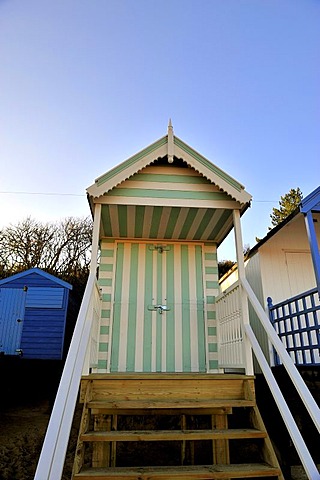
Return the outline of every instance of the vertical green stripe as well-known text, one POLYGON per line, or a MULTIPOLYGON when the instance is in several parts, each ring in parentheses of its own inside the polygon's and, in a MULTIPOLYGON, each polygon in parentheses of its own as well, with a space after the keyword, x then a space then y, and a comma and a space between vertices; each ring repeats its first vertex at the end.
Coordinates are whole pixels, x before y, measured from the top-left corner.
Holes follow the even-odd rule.
POLYGON ((152 305, 153 273, 153 265, 152 260, 153 252, 146 245, 146 252, 145 275, 145 317, 144 326, 143 345, 140 347, 143 348, 143 372, 151 372, 152 346, 152 312, 147 309, 148 305, 152 305))
MULTIPOLYGON (((136 206, 135 228, 135 237, 140 238, 142 238, 143 228, 144 221, 145 207, 143 206, 136 206)), ((134 221, 134 219, 131 220, 134 221)))
POLYGON ((177 221, 181 211, 181 208, 175 207, 173 207, 171 211, 166 230, 164 237, 166 239, 171 239, 173 234, 174 229, 176 225, 177 221))
POLYGON ((127 206, 123 205, 118 205, 118 211, 119 227, 119 231, 120 237, 127 237, 127 206))
POLYGON ((139 245, 135 243, 131 245, 130 273, 129 292, 129 301, 128 322, 127 345, 127 371, 134 371, 135 367, 135 351, 136 329, 137 303, 138 298, 137 297, 138 262, 139 260, 139 245))
POLYGON ((116 269, 115 284, 115 292, 114 312, 112 336, 111 368, 111 371, 118 371, 119 357, 120 328, 121 312, 121 299, 122 293, 123 271, 124 249, 124 244, 118 244, 117 255, 116 269))
POLYGON ((107 236, 112 236, 112 232, 109 207, 108 205, 102 207, 102 218, 104 233, 107 236))
POLYGON ((199 370, 204 372, 206 367, 205 356, 205 337, 204 314, 204 297, 203 282, 202 259, 202 249, 200 245, 195 247, 196 277, 196 294, 198 302, 197 303, 197 320, 198 342, 198 346, 199 370))
POLYGON ((181 277, 182 299, 182 347, 183 367, 183 371, 191 371, 191 360, 190 337, 190 303, 189 280, 189 268, 188 245, 181 245, 181 277))
POLYGON ((149 237, 152 238, 157 238, 159 227, 160 222, 162 213, 163 207, 154 207, 153 212, 151 224, 150 233, 149 237))
MULTIPOLYGON (((162 345, 162 321, 163 315, 157 312, 156 321, 156 371, 161 371, 162 361, 161 363, 162 345)), ((156 301, 158 305, 163 304, 162 295, 162 280, 163 272, 162 263, 163 255, 166 255, 166 253, 160 253, 156 250, 154 254, 157 255, 157 299, 156 301)))
POLYGON ((167 292, 166 293, 166 303, 170 310, 166 314, 166 370, 169 372, 175 372, 175 327, 174 292, 174 249, 172 245, 170 249, 166 254, 166 270, 167 274, 166 285, 167 292))
POLYGON ((193 222, 197 213, 197 209, 193 208, 191 208, 188 213, 183 226, 180 233, 179 238, 180 239, 186 239, 188 234, 189 234, 190 229, 193 222))

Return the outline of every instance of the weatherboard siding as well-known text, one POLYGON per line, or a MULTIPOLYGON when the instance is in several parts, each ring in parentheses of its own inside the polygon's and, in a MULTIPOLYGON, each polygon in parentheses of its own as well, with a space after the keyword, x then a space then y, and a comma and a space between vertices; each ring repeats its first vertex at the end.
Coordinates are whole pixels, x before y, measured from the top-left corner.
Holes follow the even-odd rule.
POLYGON ((206 329, 207 364, 208 371, 215 372, 218 368, 217 332, 216 321, 216 308, 215 299, 219 293, 218 274, 218 266, 216 245, 212 243, 205 243, 203 250, 204 273, 205 301, 206 329))
POLYGON ((218 187, 214 185, 208 180, 191 168, 185 168, 170 166, 166 167, 162 166, 148 166, 108 192, 108 197, 141 198, 139 199, 148 198, 167 200, 173 200, 180 199, 197 201, 200 200, 223 202, 229 202, 233 199, 224 192, 220 191, 218 187))
POLYGON ((99 341, 98 362, 98 372, 106 372, 109 368, 108 364, 109 346, 111 326, 112 300, 114 279, 115 259, 115 251, 116 243, 112 240, 103 240, 101 243, 100 262, 99 269, 99 276, 98 283, 102 292, 102 304, 99 341))

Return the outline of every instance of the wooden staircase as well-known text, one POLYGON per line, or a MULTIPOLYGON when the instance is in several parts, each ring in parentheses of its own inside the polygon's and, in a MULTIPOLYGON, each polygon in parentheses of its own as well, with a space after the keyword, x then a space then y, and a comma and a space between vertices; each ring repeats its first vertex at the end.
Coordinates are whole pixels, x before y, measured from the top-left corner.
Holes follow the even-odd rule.
POLYGON ((80 401, 84 404, 72 479, 103 480, 110 479, 125 480, 129 479, 144 480, 224 479, 259 478, 284 480, 276 457, 256 404, 253 377, 241 375, 183 374, 93 374, 82 378, 80 396, 80 401))

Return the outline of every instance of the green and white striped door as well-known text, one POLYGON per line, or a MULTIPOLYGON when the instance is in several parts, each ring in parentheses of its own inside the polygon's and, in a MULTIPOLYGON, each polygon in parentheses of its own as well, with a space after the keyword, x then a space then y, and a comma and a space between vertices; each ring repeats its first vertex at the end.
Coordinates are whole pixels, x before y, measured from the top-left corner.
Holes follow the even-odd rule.
POLYGON ((117 252, 111 357, 111 371, 148 372, 197 372, 206 370, 205 351, 204 301, 202 263, 202 246, 193 244, 171 244, 129 243, 118 243, 117 252))

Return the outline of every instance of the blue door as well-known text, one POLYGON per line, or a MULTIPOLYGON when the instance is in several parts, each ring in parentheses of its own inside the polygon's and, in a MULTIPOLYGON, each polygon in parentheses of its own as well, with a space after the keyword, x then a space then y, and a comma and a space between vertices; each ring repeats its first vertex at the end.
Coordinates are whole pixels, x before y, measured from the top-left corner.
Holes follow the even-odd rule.
POLYGON ((16 355, 20 353, 20 347, 23 325, 25 308, 26 296, 27 292, 23 289, 1 288, 0 291, 0 352, 9 355, 16 355))

